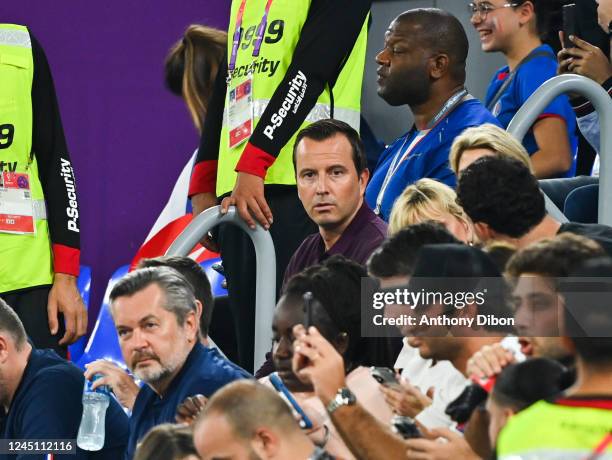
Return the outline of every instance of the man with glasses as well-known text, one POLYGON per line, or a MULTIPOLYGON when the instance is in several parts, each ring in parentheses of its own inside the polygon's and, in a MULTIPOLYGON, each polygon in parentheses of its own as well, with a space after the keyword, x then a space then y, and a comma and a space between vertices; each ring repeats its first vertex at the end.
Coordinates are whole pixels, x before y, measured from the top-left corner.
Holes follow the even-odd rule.
MULTIPOLYGON (((547 9, 543 0, 518 0, 511 2, 500 0, 476 0, 468 5, 472 24, 479 34, 482 49, 486 52, 502 52, 506 58, 507 65, 497 71, 490 82, 485 101, 485 105, 506 129, 516 113, 529 97, 546 81, 556 75, 556 57, 551 47, 543 43, 541 38, 548 30, 547 20, 553 12, 547 9)), ((557 177, 572 177, 575 173, 575 157, 577 149, 577 139, 575 127, 575 118, 568 100, 566 96, 558 96, 542 113, 523 140, 523 145, 530 154, 535 174, 538 178, 557 177)))

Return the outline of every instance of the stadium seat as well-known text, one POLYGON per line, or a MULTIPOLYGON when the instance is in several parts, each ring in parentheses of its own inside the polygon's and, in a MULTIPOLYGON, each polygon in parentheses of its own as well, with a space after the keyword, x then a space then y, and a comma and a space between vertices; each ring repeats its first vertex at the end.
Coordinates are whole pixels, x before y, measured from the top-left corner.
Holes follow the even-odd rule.
POLYGON ((553 202, 560 210, 564 210, 566 199, 573 190, 586 185, 597 184, 599 183, 599 178, 590 176, 579 176, 571 178, 566 178, 548 179, 540 180, 539 184, 542 190, 553 202))
POLYGON ((124 265, 114 272, 107 286, 102 304, 92 333, 83 354, 77 362, 78 366, 84 369, 85 364, 98 359, 107 359, 112 361, 124 368, 126 368, 121 352, 115 327, 111 315, 109 307, 109 296, 112 289, 116 282, 128 272, 129 265, 124 265))
MULTIPOLYGON (((77 282, 77 287, 85 305, 86 311, 89 311, 90 293, 92 274, 91 267, 87 266, 80 266, 80 270, 77 282)), ((80 359, 83 354, 87 341, 87 336, 85 335, 74 343, 68 346, 69 357, 71 361, 76 362, 80 359)))
POLYGON ((213 297, 215 298, 229 295, 228 294, 227 289, 223 287, 223 282, 225 278, 211 266, 221 262, 221 258, 215 258, 213 259, 208 259, 199 263, 204 269, 209 280, 211 285, 213 297))
POLYGON ((564 213, 571 222, 590 223, 598 223, 599 184, 590 184, 575 189, 570 192, 565 200, 564 213))

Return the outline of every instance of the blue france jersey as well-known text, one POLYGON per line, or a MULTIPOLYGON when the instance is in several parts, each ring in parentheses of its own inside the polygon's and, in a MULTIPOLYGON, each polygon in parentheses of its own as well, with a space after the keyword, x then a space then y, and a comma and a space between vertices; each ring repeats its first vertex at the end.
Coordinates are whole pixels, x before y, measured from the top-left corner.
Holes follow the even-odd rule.
MULTIPOLYGON (((507 128, 515 114, 533 93, 545 82, 556 75, 557 69, 557 62, 553 50, 547 45, 541 45, 530 53, 546 52, 550 55, 538 56, 526 62, 517 69, 515 76, 495 105, 491 110, 503 127, 507 128)), ((567 128, 570 146, 573 158, 572 166, 568 172, 562 176, 570 177, 574 175, 575 171, 576 156, 578 141, 576 129, 576 119, 566 94, 556 98, 548 105, 539 118, 556 117, 565 121, 567 128)), ((497 71, 489 84, 485 101, 487 108, 510 74, 509 67, 505 66, 497 71)), ((530 155, 539 150, 533 131, 530 129, 523 140, 523 145, 530 155)))
MULTIPOLYGON (((454 188, 456 183, 455 175, 449 166, 449 156, 450 148, 455 138, 467 128, 489 123, 499 126, 499 122, 493 116, 477 99, 468 99, 460 104, 446 117, 435 126, 412 150, 406 159, 400 163, 395 173, 392 177, 384 194, 380 211, 380 216, 383 220, 388 221, 393 203, 406 187, 423 178, 435 179, 454 188)), ((382 187, 386 175, 399 151, 401 156, 419 132, 414 128, 393 142, 381 155, 376 168, 366 190, 366 201, 371 208, 375 209, 378 194, 382 187)))

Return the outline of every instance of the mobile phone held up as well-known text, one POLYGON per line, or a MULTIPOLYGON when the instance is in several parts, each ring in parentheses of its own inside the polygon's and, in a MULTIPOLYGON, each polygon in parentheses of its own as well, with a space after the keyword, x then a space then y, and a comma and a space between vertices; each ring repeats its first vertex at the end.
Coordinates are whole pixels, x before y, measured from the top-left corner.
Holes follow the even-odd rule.
POLYGON ((571 3, 563 6, 562 10, 563 22, 564 43, 562 44, 564 48, 570 48, 574 46, 574 45, 569 38, 571 35, 580 37, 581 35, 579 28, 578 13, 578 8, 575 3, 571 3))
POLYGON ((370 372, 371 376, 380 384, 388 387, 396 387, 400 385, 398 381, 395 373, 393 370, 386 367, 371 367, 370 372))
POLYGON ((312 315, 313 297, 314 299, 312 292, 309 291, 303 294, 304 308, 304 326, 307 332, 309 328, 313 325, 312 315))
POLYGON ((299 405, 293 396, 282 381, 276 372, 270 374, 270 381, 273 386, 280 395, 290 404, 293 409, 300 417, 299 424, 302 429, 311 429, 313 426, 312 422, 301 407, 299 405))
POLYGON ((422 434, 419 429, 416 423, 412 418, 404 416, 395 415, 391 421, 391 426, 393 431, 401 436, 405 439, 418 438, 422 437, 422 434))

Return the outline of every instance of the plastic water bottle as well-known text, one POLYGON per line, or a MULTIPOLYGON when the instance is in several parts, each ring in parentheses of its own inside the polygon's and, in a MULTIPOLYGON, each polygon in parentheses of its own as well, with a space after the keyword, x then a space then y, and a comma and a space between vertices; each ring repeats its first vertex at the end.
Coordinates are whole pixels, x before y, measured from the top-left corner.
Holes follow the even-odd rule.
POLYGON ((97 373, 91 381, 85 379, 82 401, 83 405, 83 411, 78 433, 77 438, 77 444, 81 449, 91 451, 97 451, 103 448, 105 440, 105 418, 106 412, 110 399, 110 390, 108 386, 101 386, 92 391, 91 387, 92 383, 102 376, 97 373))

